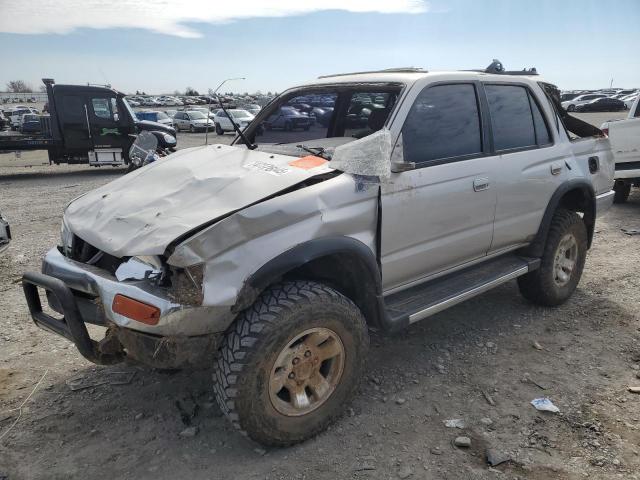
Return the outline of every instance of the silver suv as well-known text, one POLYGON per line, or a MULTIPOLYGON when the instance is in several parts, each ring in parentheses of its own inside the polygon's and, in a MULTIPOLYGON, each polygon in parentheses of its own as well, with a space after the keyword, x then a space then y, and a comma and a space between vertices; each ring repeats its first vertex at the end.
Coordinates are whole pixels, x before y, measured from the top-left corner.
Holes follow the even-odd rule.
POLYGON ((608 140, 596 129, 568 115, 559 104, 559 91, 530 72, 507 72, 493 64, 487 71, 435 72, 405 69, 330 76, 286 91, 264 109, 231 146, 211 145, 182 150, 76 199, 65 209, 60 246, 46 254, 41 273, 26 273, 22 283, 34 322, 73 341, 83 356, 99 364, 117 363, 128 357, 159 368, 215 365, 215 393, 220 406, 236 427, 263 444, 289 445, 317 434, 340 414, 362 376, 369 342, 369 325, 390 333, 515 278, 524 297, 540 305, 556 306, 569 299, 578 284, 593 236, 596 217, 612 203, 613 163, 608 140), (281 106, 322 106, 323 119, 304 128, 270 129, 263 125, 281 106), (60 320, 43 313, 37 288, 47 289, 50 307, 64 316, 60 320), (98 342, 88 336, 85 323, 107 326, 106 336, 98 342))

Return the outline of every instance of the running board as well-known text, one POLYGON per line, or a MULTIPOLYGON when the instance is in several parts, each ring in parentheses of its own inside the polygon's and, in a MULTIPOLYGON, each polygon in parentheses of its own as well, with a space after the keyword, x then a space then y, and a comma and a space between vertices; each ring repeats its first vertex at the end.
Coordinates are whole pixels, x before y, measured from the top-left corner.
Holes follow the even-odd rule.
POLYGON ((418 321, 428 317, 509 281, 538 268, 540 264, 540 259, 520 257, 513 254, 507 254, 410 288, 385 297, 385 302, 388 319, 393 325, 404 325, 418 321))

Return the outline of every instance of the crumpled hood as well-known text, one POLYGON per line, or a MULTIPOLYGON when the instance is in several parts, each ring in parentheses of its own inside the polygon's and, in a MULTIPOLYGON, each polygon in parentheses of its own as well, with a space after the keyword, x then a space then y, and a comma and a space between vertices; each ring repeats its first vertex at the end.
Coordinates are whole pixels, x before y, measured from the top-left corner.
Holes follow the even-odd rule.
POLYGON ((297 158, 249 150, 243 147, 211 145, 182 150, 122 177, 82 196, 70 203, 65 212, 65 221, 73 233, 100 250, 117 257, 140 255, 159 255, 164 253, 167 246, 177 238, 202 225, 259 201, 318 174, 330 171, 326 163, 314 156, 310 162, 305 159, 296 165, 297 158))

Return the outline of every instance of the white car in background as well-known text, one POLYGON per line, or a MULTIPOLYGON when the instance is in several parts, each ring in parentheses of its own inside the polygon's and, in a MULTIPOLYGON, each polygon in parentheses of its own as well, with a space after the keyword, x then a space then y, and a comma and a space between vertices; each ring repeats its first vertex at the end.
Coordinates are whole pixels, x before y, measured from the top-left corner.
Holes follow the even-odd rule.
MULTIPOLYGON (((216 134, 221 135, 228 131, 235 131, 234 126, 229 118, 222 109, 216 111, 214 118, 216 134)), ((255 117, 255 116, 246 110, 242 109, 229 109, 225 111, 230 115, 241 130, 247 127, 255 117)))
POLYGON ((208 118, 205 114, 200 111, 189 110, 187 111, 178 111, 173 118, 174 127, 176 131, 187 130, 193 133, 199 131, 204 131, 208 128, 211 132, 214 128, 214 123, 212 119, 208 118))
POLYGON ((639 95, 629 109, 628 118, 617 120, 611 120, 604 123, 600 128, 609 138, 610 143, 615 163, 614 203, 625 203, 633 186, 640 187, 640 97, 639 95))
POLYGON ((569 112, 575 111, 577 106, 585 104, 590 102, 596 99, 601 98, 608 97, 604 94, 585 94, 574 98, 574 99, 562 102, 561 104, 563 108, 569 112))
POLYGON ((250 113, 255 116, 256 115, 259 113, 262 107, 259 105, 255 104, 251 104, 244 107, 244 110, 248 111, 250 113))
POLYGON ((0 252, 4 251, 8 246, 10 242, 11 238, 11 234, 9 225, 7 221, 3 218, 0 212, 0 252))

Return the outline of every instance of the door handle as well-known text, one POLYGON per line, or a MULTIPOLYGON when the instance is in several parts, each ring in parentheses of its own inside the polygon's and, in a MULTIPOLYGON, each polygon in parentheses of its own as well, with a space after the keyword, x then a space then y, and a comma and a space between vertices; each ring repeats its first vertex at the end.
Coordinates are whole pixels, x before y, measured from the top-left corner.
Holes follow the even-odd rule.
POLYGON ((484 177, 480 178, 478 178, 474 179, 473 184, 474 191, 478 192, 481 191, 489 189, 490 183, 488 178, 484 177))
POLYGON ((559 163, 552 163, 550 167, 551 174, 553 175, 557 175, 561 173, 562 169, 562 165, 559 163))

